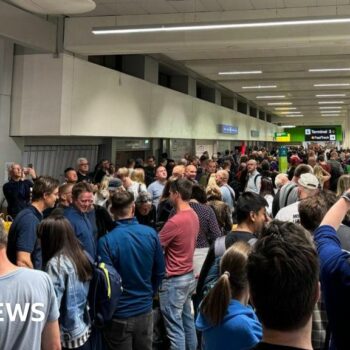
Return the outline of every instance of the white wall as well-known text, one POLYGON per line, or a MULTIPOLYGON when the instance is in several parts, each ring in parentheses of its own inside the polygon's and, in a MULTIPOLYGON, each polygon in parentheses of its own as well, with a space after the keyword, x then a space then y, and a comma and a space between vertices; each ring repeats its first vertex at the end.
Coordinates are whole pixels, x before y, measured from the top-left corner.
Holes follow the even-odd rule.
MULTIPOLYGON (((13 56, 13 43, 4 39, 0 39, 0 151, 0 185, 1 189, 5 181, 6 163, 13 162, 21 162, 21 148, 23 148, 23 144, 22 140, 16 139, 9 137, 10 123, 11 96, 13 56)), ((3 195, 0 189, 0 200, 3 195)))
POLYGON ((259 140, 272 140, 273 134, 279 128, 274 125, 208 102, 102 67, 65 54, 56 60, 49 54, 15 56, 12 124, 11 135, 28 136, 32 135, 43 136, 51 135, 74 136, 176 138, 194 139, 251 140, 250 130, 260 130, 259 140), (240 134, 227 136, 217 133, 217 124, 226 124, 238 126, 240 134))

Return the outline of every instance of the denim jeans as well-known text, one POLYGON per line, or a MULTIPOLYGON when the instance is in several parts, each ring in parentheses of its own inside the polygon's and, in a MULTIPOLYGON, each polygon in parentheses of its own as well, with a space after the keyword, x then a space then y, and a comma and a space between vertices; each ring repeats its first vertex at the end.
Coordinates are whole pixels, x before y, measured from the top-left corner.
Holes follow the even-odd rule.
POLYGON ((191 297, 195 289, 196 282, 193 272, 181 276, 173 277, 167 279, 163 279, 159 292, 160 306, 164 319, 167 335, 170 341, 170 350, 196 350, 197 346, 197 340, 193 316, 191 312, 191 297))
POLYGON ((152 350, 153 322, 153 316, 152 311, 148 313, 125 319, 113 319, 106 327, 103 331, 106 345, 109 350, 152 350))

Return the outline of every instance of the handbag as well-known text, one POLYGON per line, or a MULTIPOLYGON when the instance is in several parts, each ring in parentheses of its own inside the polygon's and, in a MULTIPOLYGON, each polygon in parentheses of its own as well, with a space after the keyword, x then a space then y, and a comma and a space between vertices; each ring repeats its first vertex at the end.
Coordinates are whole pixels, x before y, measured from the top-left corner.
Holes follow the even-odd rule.
POLYGON ((2 213, 0 215, 0 219, 4 227, 5 232, 8 233, 12 224, 13 220, 11 216, 10 215, 6 215, 2 213))

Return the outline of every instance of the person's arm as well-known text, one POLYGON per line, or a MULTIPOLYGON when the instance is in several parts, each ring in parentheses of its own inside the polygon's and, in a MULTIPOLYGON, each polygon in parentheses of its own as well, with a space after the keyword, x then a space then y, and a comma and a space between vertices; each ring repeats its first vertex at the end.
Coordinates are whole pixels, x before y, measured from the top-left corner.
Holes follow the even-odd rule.
POLYGON ((33 265, 31 259, 31 253, 30 253, 23 251, 17 251, 16 254, 16 265, 20 267, 30 268, 33 269, 33 265))
POLYGON ((16 253, 16 264, 21 267, 34 268, 31 260, 31 254, 34 250, 37 239, 36 233, 37 227, 38 222, 31 219, 28 220, 26 216, 22 218, 26 220, 22 220, 17 223, 17 228, 16 253))
MULTIPOLYGON (((340 198, 329 210, 326 214, 321 223, 320 226, 328 225, 331 226, 336 230, 338 230, 338 229, 350 207, 350 202, 343 198, 340 198)), ((347 193, 350 193, 350 190, 348 190, 347 193)))
POLYGON ((164 277, 165 273, 165 265, 164 256, 160 242, 156 232, 155 233, 155 238, 156 244, 154 256, 154 260, 152 272, 152 282, 153 292, 154 296, 157 293, 159 285, 164 277))
MULTIPOLYGON (((99 261, 101 261, 110 265, 114 266, 111 255, 108 242, 105 235, 98 240, 97 252, 98 260, 99 261)), ((116 250, 117 249, 113 250, 116 251, 116 250)))
POLYGON ((50 260, 45 269, 45 273, 46 271, 50 277, 51 281, 53 285, 55 294, 57 299, 58 309, 60 309, 62 299, 64 295, 66 287, 65 286, 65 280, 69 272, 66 271, 65 266, 62 260, 60 261, 59 262, 57 258, 53 258, 55 259, 50 260), (58 271, 58 265, 60 265, 60 271, 58 271))
POLYGON ((257 176, 256 181, 256 185, 258 193, 257 191, 258 195, 259 194, 261 189, 261 178, 262 178, 261 176, 257 176))
POLYGON ((41 349, 42 350, 61 350, 60 334, 58 320, 50 322, 47 322, 42 332, 41 349))
POLYGON ((168 246, 175 236, 178 228, 177 227, 177 226, 170 218, 166 223, 162 229, 159 233, 159 237, 161 245, 164 248, 168 246))

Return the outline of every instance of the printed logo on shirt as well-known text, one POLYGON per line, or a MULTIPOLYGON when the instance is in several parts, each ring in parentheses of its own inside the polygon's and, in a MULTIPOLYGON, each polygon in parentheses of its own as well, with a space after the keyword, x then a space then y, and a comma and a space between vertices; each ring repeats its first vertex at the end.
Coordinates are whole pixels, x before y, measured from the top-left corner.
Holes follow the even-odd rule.
POLYGON ((32 322, 42 322, 45 318, 45 312, 39 309, 44 309, 44 303, 32 303, 34 304, 29 303, 21 304, 17 303, 13 305, 14 304, 8 303, 0 303, 0 322, 8 321, 12 322, 19 321, 23 322, 27 321, 29 316, 32 322))

